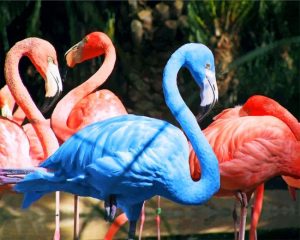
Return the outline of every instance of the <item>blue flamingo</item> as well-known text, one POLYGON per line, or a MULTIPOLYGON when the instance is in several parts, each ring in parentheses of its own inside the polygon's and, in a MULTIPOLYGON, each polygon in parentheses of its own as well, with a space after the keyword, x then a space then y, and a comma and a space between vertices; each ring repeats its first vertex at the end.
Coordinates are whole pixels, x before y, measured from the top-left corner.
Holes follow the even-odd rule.
POLYGON ((176 82, 177 74, 181 67, 187 67, 200 88, 201 105, 206 111, 211 109, 218 97, 218 93, 215 76, 214 59, 210 50, 202 44, 191 43, 182 46, 171 56, 164 70, 163 79, 163 89, 166 102, 172 113, 180 124, 195 150, 201 165, 201 180, 197 182, 193 181, 190 175, 189 164, 189 149, 187 139, 182 131, 168 122, 143 116, 130 115, 120 116, 92 124, 79 131, 70 138, 51 156, 40 166, 50 171, 36 171, 29 174, 14 187, 16 191, 24 193, 23 207, 28 207, 45 194, 54 191, 63 191, 82 196, 88 196, 105 201, 106 212, 108 220, 112 220, 118 205, 126 214, 130 223, 128 235, 129 239, 134 239, 136 226, 141 210, 144 201, 156 195, 160 195, 177 203, 188 205, 200 205, 210 199, 219 188, 220 180, 217 158, 198 125, 197 120, 181 98, 176 82))

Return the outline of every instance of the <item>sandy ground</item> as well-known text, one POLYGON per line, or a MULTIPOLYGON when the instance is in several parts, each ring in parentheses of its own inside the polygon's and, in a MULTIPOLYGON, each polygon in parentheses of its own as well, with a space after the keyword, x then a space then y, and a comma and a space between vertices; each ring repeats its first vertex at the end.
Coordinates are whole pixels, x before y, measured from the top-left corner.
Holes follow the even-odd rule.
MULTIPOLYGON (((204 233, 233 232, 232 218, 233 198, 215 198, 201 206, 184 206, 176 204, 162 198, 161 235, 170 235, 204 233)), ((54 195, 50 195, 43 198, 34 204, 27 210, 20 209, 22 200, 22 196, 17 194, 8 194, 3 196, 0 202, 0 240, 20 239, 43 240, 52 238, 54 229, 54 195)), ((264 205, 261 220, 259 224, 259 229, 267 229, 300 228, 300 195, 298 191, 298 202, 293 202, 290 198, 287 191, 283 190, 266 190, 264 205)), ((80 204, 81 212, 81 224, 83 228, 81 234, 81 240, 98 240, 103 239, 109 225, 102 219, 103 203, 94 199, 88 198, 81 198, 80 204)), ((63 193, 61 204, 61 240, 72 239, 73 233, 73 196, 68 194, 63 193)), ((156 197, 146 203, 146 222, 144 227, 143 236, 156 236, 156 231, 155 213, 156 209, 156 197)), ((125 228, 117 236, 120 238, 126 238, 125 228)), ((248 214, 248 221, 250 214, 250 208, 248 214)))

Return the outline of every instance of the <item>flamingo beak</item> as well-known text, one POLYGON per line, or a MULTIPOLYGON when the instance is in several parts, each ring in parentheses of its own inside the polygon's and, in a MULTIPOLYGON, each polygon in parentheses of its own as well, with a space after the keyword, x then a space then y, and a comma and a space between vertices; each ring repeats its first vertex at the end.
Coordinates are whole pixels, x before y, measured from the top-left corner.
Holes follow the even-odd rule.
POLYGON ((8 104, 6 103, 1 107, 0 111, 1 109, 1 116, 6 118, 11 119, 12 117, 12 113, 11 109, 10 109, 8 104))
POLYGON ((215 74, 212 70, 206 68, 205 71, 205 77, 203 85, 203 88, 201 88, 200 96, 201 100, 200 106, 199 113, 196 118, 198 122, 201 122, 207 114, 209 114, 212 109, 217 101, 218 99, 218 91, 215 74))
POLYGON ((62 92, 62 82, 60 74, 58 68, 58 66, 51 61, 48 62, 48 67, 46 75, 45 87, 46 91, 45 100, 43 105, 40 110, 44 113, 48 111, 56 102, 59 98, 62 92))
POLYGON ((81 62, 81 58, 82 52, 83 41, 80 41, 80 42, 71 47, 64 55, 66 60, 67 64, 68 67, 73 68, 76 64, 81 62))

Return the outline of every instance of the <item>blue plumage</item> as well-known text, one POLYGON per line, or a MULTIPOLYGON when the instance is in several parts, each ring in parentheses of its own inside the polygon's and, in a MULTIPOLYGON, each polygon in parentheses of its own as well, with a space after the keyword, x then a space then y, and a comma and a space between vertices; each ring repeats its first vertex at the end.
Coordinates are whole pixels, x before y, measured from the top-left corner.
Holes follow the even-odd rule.
MULTIPOLYGON (((163 81, 163 88, 166 102, 175 118, 180 124, 185 134, 180 129, 165 121, 142 116, 130 115, 120 116, 89 125, 71 137, 50 157, 40 166, 49 170, 49 172, 35 172, 26 176, 24 180, 18 183, 14 189, 25 194, 23 207, 27 207, 47 192, 64 191, 83 196, 89 196, 107 201, 113 197, 132 223, 138 219, 144 201, 155 195, 160 195, 178 203, 195 205, 204 203, 219 189, 220 179, 218 168, 218 162, 211 147, 200 129, 194 116, 184 102, 179 93, 176 83, 178 70, 183 66, 190 70, 200 88, 202 99, 202 105, 208 110, 207 104, 214 104, 218 95, 214 71, 214 60, 211 51, 205 46, 201 44, 186 44, 175 52, 171 57, 164 70, 163 81), (189 149, 187 139, 189 139, 200 161, 202 173, 201 181, 196 182, 192 181, 189 168, 188 159, 189 149)), ((133 236, 135 229, 135 222, 130 230, 129 236, 133 236)))
POLYGON ((92 196, 103 200, 111 194, 117 194, 120 205, 124 202, 138 203, 153 196, 152 192, 155 190, 157 194, 163 195, 160 189, 165 179, 175 177, 175 181, 178 176, 165 171, 173 165, 177 166, 182 165, 179 169, 184 172, 184 175, 189 172, 187 160, 188 158, 188 147, 186 138, 181 130, 164 121, 141 116, 130 115, 126 115, 112 118, 108 120, 91 124, 78 132, 67 141, 50 157, 43 163, 39 166, 49 169, 52 172, 38 172, 27 175, 23 181, 16 186, 16 190, 22 192, 31 191, 25 195, 24 207, 28 207, 31 203, 26 196, 35 194, 35 191, 46 193, 59 190, 69 192, 82 196, 92 196), (184 154, 184 159, 173 157, 179 154, 184 154), (161 155, 167 156, 161 159, 161 155))

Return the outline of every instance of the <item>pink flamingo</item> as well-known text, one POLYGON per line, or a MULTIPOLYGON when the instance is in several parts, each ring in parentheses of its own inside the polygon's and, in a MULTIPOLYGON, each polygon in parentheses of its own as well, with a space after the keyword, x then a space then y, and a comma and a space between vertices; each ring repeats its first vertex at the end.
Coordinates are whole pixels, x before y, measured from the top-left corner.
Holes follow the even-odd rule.
POLYGON ((1 112, 2 116, 3 116, 19 124, 20 125, 22 124, 26 116, 25 115, 21 108, 17 108, 17 109, 14 113, 13 110, 15 106, 15 101, 7 85, 6 85, 0 89, 0 102, 1 112))
MULTIPOLYGON (((96 73, 83 83, 72 90, 59 101, 54 110, 51 117, 51 125, 58 139, 62 142, 66 141, 72 135, 82 128, 92 123, 113 117, 128 114, 124 106, 118 97, 113 93, 106 89, 94 91, 108 79, 114 67, 116 59, 116 53, 113 44, 108 36, 102 32, 92 32, 84 37, 80 42, 76 44, 67 51, 65 55, 68 66, 72 68, 77 64, 104 54, 105 58, 103 64, 96 73)), ((78 204, 79 198, 75 194, 74 201, 74 213, 74 238, 78 240, 79 232, 79 213, 78 204)))
MULTIPOLYGON (((20 60, 23 56, 27 56, 31 61, 39 72, 45 81, 47 103, 44 107, 51 106, 52 102, 47 102, 51 99, 56 99, 62 90, 62 84, 58 69, 56 53, 52 45, 47 41, 37 38, 28 38, 18 42, 11 48, 7 54, 5 62, 5 76, 8 87, 13 97, 24 113, 33 127, 38 137, 44 152, 43 160, 51 155, 59 146, 56 138, 47 121, 36 107, 22 81, 18 69, 18 65, 20 60)), ((6 168, 18 167, 27 168, 36 166, 36 162, 29 156, 29 143, 26 134, 20 126, 16 123, 7 119, 2 119, 1 128, 2 128, 1 135, 1 143, 6 147, 1 149, 1 167, 6 168), (14 138, 13 132, 17 133, 18 138, 14 138), (16 147, 23 149, 16 152, 16 147), (9 151, 13 146, 14 150, 9 151)), ((59 216, 58 193, 56 196, 56 227, 54 239, 60 239, 59 226, 59 216)))
POLYGON ((241 203, 241 217, 239 233, 239 239, 244 239, 245 223, 246 223, 247 205, 252 194, 260 185, 274 176, 283 175, 300 178, 300 143, 297 136, 300 136, 300 127, 297 119, 278 103, 272 99, 262 96, 253 96, 245 103, 243 107, 236 107, 242 117, 238 118, 224 118, 218 115, 215 120, 204 132, 218 157, 221 177, 221 189, 215 196, 225 196, 232 195, 237 197, 241 203), (231 135, 231 138, 226 137, 231 135))
MULTIPOLYGON (((5 85, 0 91, 0 109, 1 107, 3 114, 1 115, 13 121, 22 127, 29 141, 30 149, 30 153, 29 151, 30 156, 33 161, 35 166, 37 166, 45 159, 44 156, 44 152, 40 141, 31 123, 28 123, 24 125, 22 125, 26 117, 26 116, 22 109, 19 106, 14 112, 12 111, 15 107, 15 101, 7 85, 5 85)), ((50 120, 46 120, 48 121, 48 125, 50 126, 50 120)))
MULTIPOLYGON (((279 175, 285 175, 298 178, 300 177, 300 142, 297 140, 300 135, 300 127, 298 121, 284 108, 275 101, 269 98, 262 96, 253 96, 241 107, 226 109, 214 118, 214 122, 205 129, 204 133, 215 152, 218 158, 221 177, 221 188, 215 196, 219 197, 226 196, 236 196, 241 204, 241 217, 239 233, 239 239, 244 239, 245 225, 246 221, 247 207, 250 198, 255 190, 258 192, 256 198, 260 198, 263 193, 263 183, 273 177, 279 175)), ((190 167, 191 177, 196 181, 200 179, 201 173, 197 158, 193 149, 190 146, 190 167)), ((107 233, 105 239, 110 240, 118 230, 127 220, 125 214, 121 214, 116 219, 107 233)), ((256 207, 258 212, 262 209, 259 200, 256 207)), ((257 222, 257 216, 253 215, 253 223, 257 222)), ((253 229, 257 226, 252 226, 253 229)))

